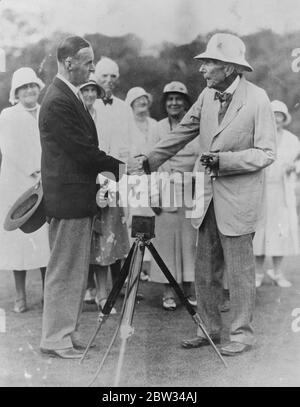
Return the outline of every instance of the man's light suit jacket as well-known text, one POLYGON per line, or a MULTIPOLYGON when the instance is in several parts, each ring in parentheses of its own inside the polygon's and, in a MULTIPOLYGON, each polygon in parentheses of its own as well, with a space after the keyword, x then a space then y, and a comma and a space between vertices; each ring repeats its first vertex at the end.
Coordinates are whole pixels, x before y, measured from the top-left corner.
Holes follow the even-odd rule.
MULTIPOLYGON (((208 88, 204 89, 197 100, 174 131, 166 138, 156 145, 148 156, 151 172, 156 169, 193 139, 199 135, 199 156, 206 151, 219 152, 219 169, 216 179, 204 173, 204 186, 200 181, 195 187, 202 189, 197 195, 204 198, 204 210, 199 217, 192 219, 194 227, 200 227, 212 197, 218 228, 221 233, 228 236, 238 236, 254 232, 257 224, 261 217, 263 210, 264 182, 264 168, 269 165, 275 160, 276 152, 276 125, 268 96, 264 90, 249 82, 242 76, 228 109, 220 125, 218 123, 219 100, 214 100, 215 90, 208 88)), ((198 161, 196 171, 204 172, 204 167, 198 161)))

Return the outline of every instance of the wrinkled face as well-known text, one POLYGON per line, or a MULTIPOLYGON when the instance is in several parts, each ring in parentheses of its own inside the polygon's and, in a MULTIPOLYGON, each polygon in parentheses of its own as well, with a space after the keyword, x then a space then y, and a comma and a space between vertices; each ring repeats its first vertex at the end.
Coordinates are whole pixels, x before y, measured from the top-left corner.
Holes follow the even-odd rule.
POLYGON ((115 73, 105 72, 107 73, 102 73, 101 75, 97 76, 97 81, 99 85, 103 88, 108 96, 110 96, 115 88, 117 83, 118 77, 115 73))
POLYGON ((186 102, 184 96, 178 93, 169 93, 166 98, 166 110, 168 115, 172 117, 176 117, 181 115, 185 112, 186 108, 186 102))
POLYGON ((96 86, 92 85, 87 85, 89 86, 85 86, 81 91, 84 101, 88 109, 93 106, 93 105, 97 98, 97 91, 96 86))
POLYGON ((227 76, 226 73, 226 64, 220 61, 214 60, 206 59, 201 61, 201 65, 199 71, 203 76, 206 81, 207 85, 207 87, 212 88, 216 88, 225 81, 227 76))
POLYGON ((35 83, 29 83, 17 88, 15 94, 17 99, 19 99, 19 102, 23 105, 28 108, 34 107, 36 104, 40 93, 40 89, 38 85, 35 83))
POLYGON ((75 57, 68 57, 69 64, 68 68, 70 75, 70 81, 73 85, 78 86, 88 81, 90 74, 94 72, 95 68, 93 63, 94 55, 93 51, 91 47, 87 47, 80 49, 77 53, 75 57))
POLYGON ((147 96, 142 96, 133 101, 132 106, 132 107, 134 114, 139 115, 144 114, 148 114, 149 110, 149 100, 147 96))
POLYGON ((286 120, 286 117, 284 113, 280 112, 276 112, 274 113, 275 117, 275 118, 277 130, 279 130, 283 128, 286 120))

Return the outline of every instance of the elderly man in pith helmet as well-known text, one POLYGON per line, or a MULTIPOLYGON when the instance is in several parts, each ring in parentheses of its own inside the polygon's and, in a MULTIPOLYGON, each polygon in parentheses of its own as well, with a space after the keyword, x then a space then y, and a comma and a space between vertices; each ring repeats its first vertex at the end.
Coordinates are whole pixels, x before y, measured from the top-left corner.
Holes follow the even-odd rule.
MULTIPOLYGON (((245 44, 237 36, 225 33, 216 33, 208 42, 206 51, 194 57, 200 61, 200 72, 205 78, 207 85, 193 105, 173 132, 156 146, 148 156, 140 160, 140 165, 147 171, 154 171, 164 162, 174 155, 188 143, 199 135, 199 157, 196 170, 202 175, 196 178, 196 195, 204 200, 204 210, 192 218, 193 225, 198 229, 197 249, 195 269, 196 288, 198 311, 212 338, 216 343, 220 343, 222 325, 219 307, 222 300, 222 276, 225 264, 227 269, 231 306, 230 339, 228 343, 223 343, 220 350, 223 355, 232 356, 243 353, 251 348, 254 342, 252 322, 255 300, 255 271, 252 241, 262 209, 264 181, 264 169, 275 160, 275 142, 276 128, 270 102, 265 91, 245 79, 244 72, 251 72, 252 68, 245 58, 245 44)), ((206 346, 208 342, 202 331, 198 328, 197 335, 193 338, 182 341, 182 345, 185 349, 206 346)))

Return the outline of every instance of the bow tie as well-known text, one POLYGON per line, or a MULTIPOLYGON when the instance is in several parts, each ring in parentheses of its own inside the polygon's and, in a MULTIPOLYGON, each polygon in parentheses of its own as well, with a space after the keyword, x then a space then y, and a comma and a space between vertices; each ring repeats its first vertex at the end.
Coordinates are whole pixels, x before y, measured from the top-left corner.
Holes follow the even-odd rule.
POLYGON ((221 103, 225 102, 229 102, 231 100, 232 96, 232 94, 230 93, 225 93, 227 92, 224 93, 216 92, 214 97, 215 101, 217 98, 221 103))
POLYGON ((104 105, 110 104, 111 106, 113 102, 113 98, 104 98, 103 101, 104 105))

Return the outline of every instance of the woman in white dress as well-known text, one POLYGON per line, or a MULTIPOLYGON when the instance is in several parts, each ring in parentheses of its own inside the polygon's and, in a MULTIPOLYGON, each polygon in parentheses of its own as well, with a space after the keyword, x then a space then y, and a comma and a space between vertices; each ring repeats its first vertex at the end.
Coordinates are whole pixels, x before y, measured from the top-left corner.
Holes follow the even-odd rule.
POLYGON ((273 265, 274 268, 266 271, 268 275, 279 287, 290 287, 291 283, 286 278, 282 266, 282 262, 285 256, 294 255, 299 254, 298 223, 296 208, 295 185, 295 160, 300 153, 300 143, 298 138, 283 127, 290 123, 291 119, 287 106, 282 102, 276 100, 272 102, 272 106, 275 116, 277 128, 277 157, 274 163, 265 169, 266 176, 265 183, 265 211, 263 220, 255 235, 253 243, 254 251, 256 258, 256 286, 259 287, 262 283, 264 277, 263 264, 266 255, 272 257, 273 265))
POLYGON ((13 204, 25 191, 37 183, 40 177, 41 150, 38 126, 38 116, 40 107, 37 102, 40 91, 44 86, 43 82, 39 79, 31 68, 23 67, 13 73, 9 102, 14 106, 2 110, 0 117, 0 147, 2 155, 2 161, 0 177, 0 270, 13 270, 14 274, 16 290, 16 297, 14 311, 19 313, 27 310, 25 285, 26 279, 26 270, 40 268, 43 282, 49 256, 48 227, 45 225, 34 233, 26 234, 19 229, 8 232, 4 230, 3 225, 6 215, 13 204))
POLYGON ((134 119, 137 129, 136 133, 134 135, 136 139, 132 140, 134 145, 130 147, 131 149, 131 154, 147 154, 148 151, 149 153, 159 139, 158 130, 158 125, 157 121, 150 117, 149 110, 152 102, 152 98, 150 94, 146 92, 143 88, 139 87, 134 87, 129 90, 126 97, 125 101, 127 105, 131 107, 134 119))

